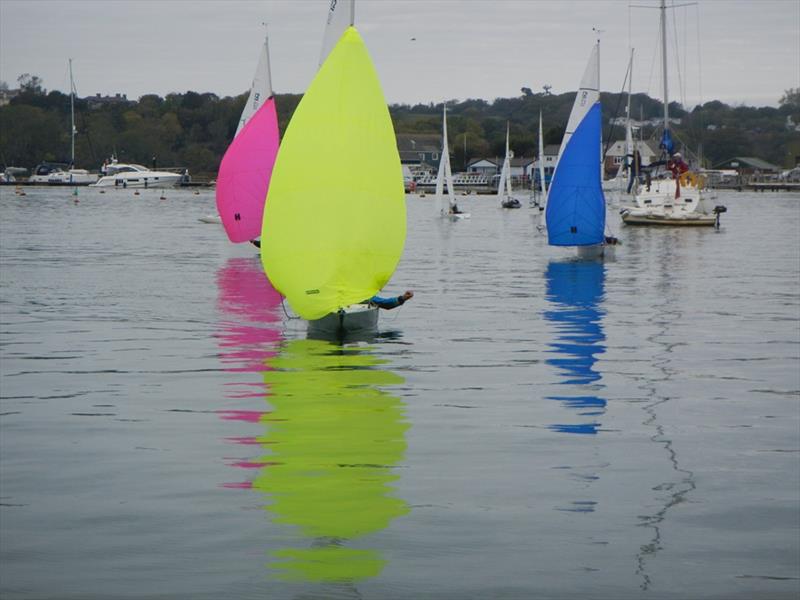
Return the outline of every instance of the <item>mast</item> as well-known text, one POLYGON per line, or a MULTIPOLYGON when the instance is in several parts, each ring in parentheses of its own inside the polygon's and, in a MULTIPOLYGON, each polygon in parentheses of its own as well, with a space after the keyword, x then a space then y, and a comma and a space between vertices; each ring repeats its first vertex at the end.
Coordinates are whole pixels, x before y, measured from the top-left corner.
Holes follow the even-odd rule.
MULTIPOLYGON (((633 65, 634 49, 631 48, 630 53, 628 75, 628 88, 626 112, 627 119, 626 124, 626 145, 630 146, 626 149, 626 153, 631 153, 631 164, 629 165, 629 169, 634 168, 636 153, 636 144, 632 137, 631 122, 631 108, 632 86, 632 73, 633 65)), ((635 165, 636 170, 638 173, 639 165, 635 165)))
POLYGON ((546 192, 544 158, 543 128, 542 125, 542 114, 540 108, 539 115, 539 170, 540 184, 543 200, 546 200, 546 192))
POLYGON ((71 161, 70 168, 74 169, 75 165, 75 135, 74 112, 74 102, 75 90, 72 69, 72 59, 69 57, 70 86, 70 102, 71 124, 71 161))
POLYGON ((661 30, 662 52, 662 68, 663 90, 663 109, 664 113, 663 120, 663 124, 665 132, 669 129, 668 98, 667 63, 666 21, 666 4, 665 0, 661 0, 660 5, 660 22, 661 30))

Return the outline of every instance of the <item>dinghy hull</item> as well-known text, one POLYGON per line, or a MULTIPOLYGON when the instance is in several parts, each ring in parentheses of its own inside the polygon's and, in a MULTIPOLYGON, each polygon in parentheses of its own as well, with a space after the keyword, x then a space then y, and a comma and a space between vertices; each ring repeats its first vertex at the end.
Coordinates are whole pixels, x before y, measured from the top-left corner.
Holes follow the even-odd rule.
POLYGON ((377 329, 378 317, 378 307, 367 304, 355 304, 326 315, 319 319, 308 321, 308 334, 315 336, 328 336, 341 337, 349 334, 370 332, 377 329))

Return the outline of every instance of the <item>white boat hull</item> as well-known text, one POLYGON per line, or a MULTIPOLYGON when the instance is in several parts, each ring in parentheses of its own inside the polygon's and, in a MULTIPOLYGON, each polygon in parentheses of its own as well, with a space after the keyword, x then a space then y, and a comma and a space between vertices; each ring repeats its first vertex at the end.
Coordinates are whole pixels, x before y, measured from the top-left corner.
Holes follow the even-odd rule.
POLYGON ((595 244, 597 245, 577 246, 577 257, 580 259, 588 260, 601 258, 605 256, 610 247, 603 244, 595 244))
POLYGON ((621 215, 623 223, 630 225, 656 225, 679 226, 714 226, 717 220, 715 215, 696 214, 670 214, 654 212, 646 212, 622 210, 621 215))
POLYGON ((620 207, 620 214, 623 222, 632 225, 665 225, 688 226, 714 226, 717 221, 716 215, 712 212, 707 211, 702 191, 694 185, 685 185, 680 187, 680 196, 676 198, 677 189, 675 180, 671 179, 653 180, 651 190, 642 190, 634 199, 634 205, 620 207))
POLYGON ((315 320, 308 321, 308 334, 315 335, 341 337, 350 334, 367 333, 377 329, 379 307, 367 304, 354 304, 315 320))
POLYGON ((148 172, 150 173, 123 174, 133 176, 113 175, 104 176, 91 186, 93 187, 132 188, 161 188, 174 187, 180 182, 182 175, 174 173, 164 172, 148 172))
POLYGON ((91 173, 83 169, 74 169, 69 171, 59 171, 50 174, 47 179, 47 184, 60 185, 89 185, 98 181, 98 175, 91 173))

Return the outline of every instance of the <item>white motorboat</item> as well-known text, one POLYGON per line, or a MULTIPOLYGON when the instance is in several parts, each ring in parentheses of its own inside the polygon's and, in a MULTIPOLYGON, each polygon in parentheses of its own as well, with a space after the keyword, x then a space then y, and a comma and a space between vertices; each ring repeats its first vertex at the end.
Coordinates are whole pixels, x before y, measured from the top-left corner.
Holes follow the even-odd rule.
POLYGON ((84 169, 70 169, 66 170, 57 170, 50 173, 47 177, 47 183, 53 185, 89 185, 98 181, 99 176, 84 169))
POLYGON ((51 175, 54 175, 60 172, 64 172, 68 165, 64 163, 51 163, 46 161, 39 164, 33 169, 32 173, 28 178, 28 183, 45 184, 49 183, 51 175))
POLYGON ((158 188, 173 187, 180 182, 183 175, 175 172, 151 170, 139 164, 131 163, 119 163, 113 157, 111 163, 104 167, 107 173, 94 183, 91 187, 148 188, 158 188))

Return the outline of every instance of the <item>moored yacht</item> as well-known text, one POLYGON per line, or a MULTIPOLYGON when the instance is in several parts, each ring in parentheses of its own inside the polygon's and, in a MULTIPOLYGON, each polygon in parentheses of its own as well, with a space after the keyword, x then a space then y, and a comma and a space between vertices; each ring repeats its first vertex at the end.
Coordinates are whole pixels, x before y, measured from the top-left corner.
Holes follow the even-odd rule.
POLYGON ((133 163, 119 163, 113 157, 111 162, 104 166, 106 174, 94 183, 91 187, 119 187, 126 188, 130 187, 155 188, 173 187, 179 183, 183 175, 175 172, 151 170, 142 165, 133 163))
POLYGON ((50 173, 47 177, 47 183, 53 185, 87 185, 92 184, 98 181, 98 174, 92 173, 85 169, 77 169, 71 168, 67 170, 57 170, 50 173))

